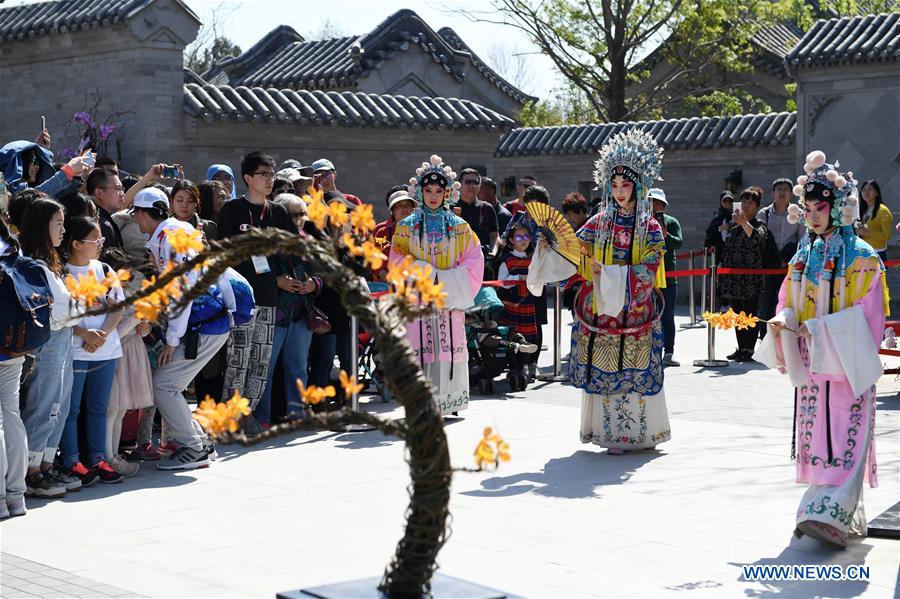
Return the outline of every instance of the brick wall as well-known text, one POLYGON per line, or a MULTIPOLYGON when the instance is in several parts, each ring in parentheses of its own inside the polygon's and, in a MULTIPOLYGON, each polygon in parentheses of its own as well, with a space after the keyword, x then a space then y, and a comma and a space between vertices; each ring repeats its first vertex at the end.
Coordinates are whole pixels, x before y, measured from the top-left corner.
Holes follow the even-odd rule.
MULTIPOLYGON (((184 115, 185 143, 165 159, 185 164, 187 176, 202 181, 209 164, 225 163, 233 168, 238 177, 241 156, 253 150, 264 150, 274 155, 279 162, 292 157, 306 165, 321 157, 329 158, 337 168, 339 189, 358 196, 374 205, 378 219, 386 218, 387 212, 383 197, 393 185, 406 183, 421 163, 436 152, 458 172, 463 166, 490 167, 499 134, 494 132, 444 130, 357 128, 288 124, 221 122, 207 122, 184 115)), ((245 190, 238 185, 239 194, 245 190)))

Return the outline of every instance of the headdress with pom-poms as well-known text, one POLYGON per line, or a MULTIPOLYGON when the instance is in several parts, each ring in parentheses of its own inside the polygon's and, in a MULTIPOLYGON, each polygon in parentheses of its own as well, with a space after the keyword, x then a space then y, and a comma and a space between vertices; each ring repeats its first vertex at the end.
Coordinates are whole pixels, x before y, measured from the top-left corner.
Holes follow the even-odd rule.
POLYGON ((805 174, 798 177, 792 192, 799 198, 799 205, 789 205, 787 220, 794 225, 803 218, 806 200, 827 201, 831 206, 831 224, 836 227, 851 227, 859 218, 859 202, 857 185, 852 172, 842 173, 838 171, 840 164, 837 160, 833 165, 826 162, 826 154, 818 149, 807 155, 804 167, 805 174))
POLYGON ((455 203, 459 198, 460 183, 456 180, 457 176, 450 165, 444 164, 440 156, 432 155, 428 162, 423 162, 420 167, 416 169, 416 176, 409 179, 408 188, 408 193, 419 201, 420 206, 424 206, 424 199, 422 191, 426 185, 436 183, 445 189, 443 208, 448 208, 450 203, 455 203))
MULTIPOLYGON (((841 173, 837 170, 840 165, 839 160, 832 164, 827 163, 825 153, 819 150, 807 154, 804 168, 805 174, 798 177, 792 193, 799 198, 799 204, 789 204, 787 219, 792 225, 803 220, 807 201, 827 201, 831 206, 831 224, 840 231, 841 235, 832 235, 827 241, 825 248, 824 268, 821 276, 828 281, 843 275, 846 265, 842 258, 845 246, 844 235, 853 233, 853 224, 859 220, 859 202, 857 185, 852 172, 841 173)), ((809 266, 809 257, 811 250, 811 242, 808 231, 810 223, 806 223, 807 231, 798 244, 798 250, 793 260, 794 268, 793 278, 799 280, 809 266)))
POLYGON ((612 228, 615 203, 612 199, 611 182, 616 175, 621 175, 635 183, 634 195, 636 199, 635 222, 635 237, 644 238, 652 211, 652 202, 648 200, 647 193, 656 181, 662 181, 661 175, 663 151, 651 135, 637 128, 633 128, 614 136, 601 147, 598 158, 595 162, 594 180, 603 199, 601 207, 602 219, 599 224, 597 241, 604 244, 612 228))

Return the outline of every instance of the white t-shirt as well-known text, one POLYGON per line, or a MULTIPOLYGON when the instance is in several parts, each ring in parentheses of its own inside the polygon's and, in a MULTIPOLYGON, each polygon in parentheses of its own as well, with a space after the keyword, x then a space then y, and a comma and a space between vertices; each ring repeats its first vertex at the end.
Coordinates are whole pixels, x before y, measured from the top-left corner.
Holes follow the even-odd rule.
MULTIPOLYGON (((116 328, 109 332, 105 343, 92 354, 83 349, 83 340, 77 335, 73 335, 73 359, 85 361, 103 361, 122 357, 122 353, 119 335, 116 328)), ((77 266, 70 264, 66 264, 65 271, 76 278, 87 275, 88 271, 92 271, 97 279, 102 280, 106 275, 106 270, 102 262, 92 259, 87 266, 77 266)), ((106 313, 84 317, 78 325, 87 329, 101 329, 107 317, 106 313)), ((120 286, 116 283, 107 294, 107 301, 124 301, 124 294, 120 286)))

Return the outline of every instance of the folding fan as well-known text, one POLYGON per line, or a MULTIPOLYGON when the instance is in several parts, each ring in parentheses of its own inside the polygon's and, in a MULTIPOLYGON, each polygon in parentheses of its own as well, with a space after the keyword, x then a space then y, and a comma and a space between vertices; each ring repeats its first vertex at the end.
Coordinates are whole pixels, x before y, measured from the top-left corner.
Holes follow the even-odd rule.
POLYGON ((574 230, 562 214, 550 205, 539 202, 530 202, 525 205, 527 211, 537 226, 537 230, 542 234, 550 247, 564 258, 577 266, 582 258, 579 241, 574 230))

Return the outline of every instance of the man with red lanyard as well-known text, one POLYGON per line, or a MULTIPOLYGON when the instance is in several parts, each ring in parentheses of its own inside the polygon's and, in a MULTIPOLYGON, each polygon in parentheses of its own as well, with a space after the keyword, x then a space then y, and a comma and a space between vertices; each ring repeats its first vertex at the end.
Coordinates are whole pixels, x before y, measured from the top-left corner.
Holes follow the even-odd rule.
MULTIPOLYGON (((329 159, 321 158, 312 163, 311 167, 314 172, 314 178, 313 183, 315 187, 323 192, 334 191, 339 191, 336 186, 336 180, 337 174, 333 164, 329 159)), ((346 200, 355 205, 362 205, 363 203, 361 199, 354 195, 341 192, 346 200)))
MULTIPOLYGON (((222 398, 226 400, 237 390, 250 401, 251 409, 255 409, 264 393, 268 376, 269 357, 274 339, 275 315, 279 286, 292 284, 287 277, 277 277, 271 263, 277 257, 253 256, 252 259, 238 265, 235 269, 246 278, 253 290, 257 307, 253 318, 249 323, 232 328, 228 346, 228 363, 225 373, 222 398)), ((220 240, 248 232, 254 228, 264 229, 274 227, 296 234, 297 230, 285 206, 266 200, 272 190, 276 163, 272 156, 256 151, 244 156, 241 163, 241 176, 247 188, 247 194, 225 204, 219 213, 217 237, 220 240)), ((248 434, 259 432, 253 429, 254 420, 249 418, 244 427, 248 434)))

